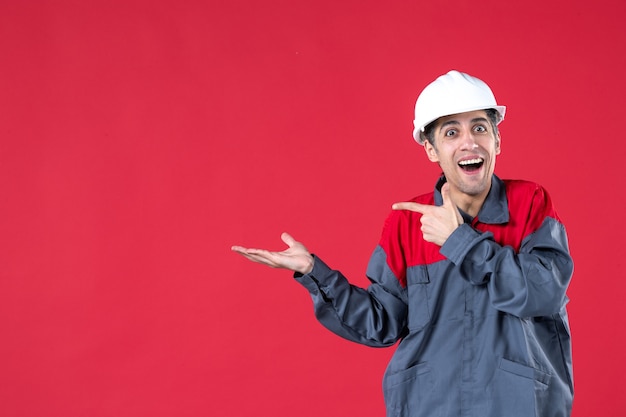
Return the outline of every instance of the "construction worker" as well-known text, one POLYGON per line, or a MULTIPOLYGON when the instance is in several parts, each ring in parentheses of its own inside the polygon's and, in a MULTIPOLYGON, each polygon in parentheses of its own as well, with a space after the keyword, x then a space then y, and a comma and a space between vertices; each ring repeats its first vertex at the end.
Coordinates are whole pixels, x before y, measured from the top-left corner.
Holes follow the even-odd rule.
POLYGON ((413 138, 424 147, 428 159, 440 165, 443 172, 432 192, 393 205, 366 271, 371 284, 365 289, 354 286, 338 271, 334 270, 285 232, 281 238, 289 248, 279 252, 233 246, 233 250, 253 261, 294 271, 294 276, 311 294, 317 319, 330 330, 346 339, 373 347, 391 346, 399 342, 383 378, 383 390, 388 416, 415 417, 563 417, 571 414, 573 391, 571 344, 566 307, 566 293, 573 269, 566 232, 545 189, 535 183, 519 180, 502 180, 493 174, 501 140, 498 125, 504 118, 506 107, 498 105, 490 88, 479 79, 455 70, 439 77, 423 90, 416 102, 413 138))

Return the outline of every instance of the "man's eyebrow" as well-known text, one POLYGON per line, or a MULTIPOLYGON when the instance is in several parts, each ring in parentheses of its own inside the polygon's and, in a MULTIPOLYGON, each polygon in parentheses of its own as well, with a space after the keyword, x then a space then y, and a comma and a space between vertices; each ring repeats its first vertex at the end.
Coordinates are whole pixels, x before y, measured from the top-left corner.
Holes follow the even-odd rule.
MULTIPOLYGON (((439 131, 440 131, 446 127, 452 125, 461 125, 459 124, 461 123, 454 119, 452 119, 442 123, 439 129, 439 131)), ((483 117, 477 117, 470 120, 470 123, 474 124, 472 123, 484 122, 488 123, 487 119, 483 117)))
POLYGON ((443 122, 439 128, 439 131, 443 130, 446 127, 450 125, 459 125, 461 124, 457 121, 453 119, 443 122))

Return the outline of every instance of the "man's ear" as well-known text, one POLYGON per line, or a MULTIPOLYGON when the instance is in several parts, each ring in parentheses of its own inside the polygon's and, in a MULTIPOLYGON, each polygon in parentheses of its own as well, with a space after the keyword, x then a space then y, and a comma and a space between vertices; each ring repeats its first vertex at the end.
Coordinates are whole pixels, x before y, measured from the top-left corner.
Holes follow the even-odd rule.
POLYGON ((424 148, 428 158, 431 162, 439 162, 439 161, 436 149, 430 142, 430 141, 426 140, 424 143, 424 148))
POLYGON ((499 155, 501 151, 501 147, 500 145, 501 143, 501 139, 500 134, 501 133, 497 132, 495 140, 495 154, 498 155, 499 155))

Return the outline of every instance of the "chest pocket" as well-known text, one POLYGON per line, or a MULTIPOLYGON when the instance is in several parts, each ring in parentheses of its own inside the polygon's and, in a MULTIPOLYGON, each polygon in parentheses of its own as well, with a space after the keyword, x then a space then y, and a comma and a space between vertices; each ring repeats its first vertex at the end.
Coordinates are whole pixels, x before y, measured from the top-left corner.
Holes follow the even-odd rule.
POLYGON ((409 330, 421 330, 430 320, 430 314, 428 294, 430 287, 430 280, 426 266, 415 266, 407 269, 408 312, 408 324, 409 330))

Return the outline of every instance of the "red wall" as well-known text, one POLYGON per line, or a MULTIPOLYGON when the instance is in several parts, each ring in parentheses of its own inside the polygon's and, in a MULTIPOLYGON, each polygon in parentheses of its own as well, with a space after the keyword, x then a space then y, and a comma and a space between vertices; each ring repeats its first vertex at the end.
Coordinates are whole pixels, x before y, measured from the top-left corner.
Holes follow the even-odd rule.
POLYGON ((575 417, 623 415, 626 409, 623 308, 625 303, 623 169, 626 151, 624 122, 626 5, 622 0, 577 1, 338 1, 334 0, 230 1, 0 1, 0 416, 53 416, 382 416, 381 376, 393 349, 373 350, 336 338, 315 321, 307 293, 284 271, 266 269, 229 252, 233 243, 281 249, 280 232, 288 231, 358 284, 365 285, 364 269, 391 204, 431 189, 439 172, 411 139, 412 107, 418 92, 438 75, 455 68, 486 79, 509 112, 501 128, 504 148, 495 171, 502 177, 532 179, 547 186, 568 229, 577 269, 569 292, 576 375, 575 417))

